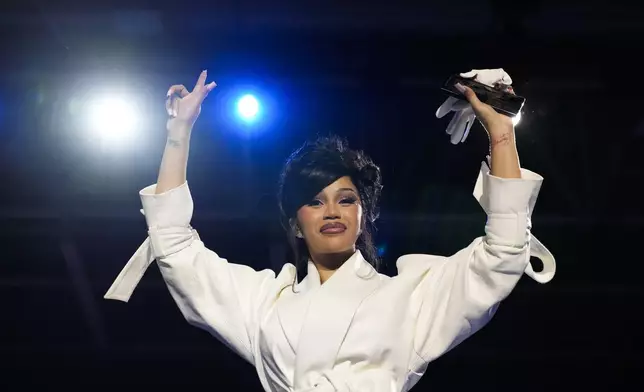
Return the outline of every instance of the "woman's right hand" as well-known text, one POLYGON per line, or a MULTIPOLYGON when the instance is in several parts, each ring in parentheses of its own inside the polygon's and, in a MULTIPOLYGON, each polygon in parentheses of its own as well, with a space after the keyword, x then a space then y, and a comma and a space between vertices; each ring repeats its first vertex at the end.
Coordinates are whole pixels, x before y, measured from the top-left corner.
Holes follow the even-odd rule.
POLYGON ((200 75, 195 86, 190 93, 184 85, 174 85, 168 90, 166 104, 166 109, 169 116, 167 123, 167 129, 169 133, 182 133, 175 136, 188 136, 192 128, 200 113, 202 103, 210 91, 216 87, 216 83, 212 82, 206 85, 207 72, 205 69, 200 75))

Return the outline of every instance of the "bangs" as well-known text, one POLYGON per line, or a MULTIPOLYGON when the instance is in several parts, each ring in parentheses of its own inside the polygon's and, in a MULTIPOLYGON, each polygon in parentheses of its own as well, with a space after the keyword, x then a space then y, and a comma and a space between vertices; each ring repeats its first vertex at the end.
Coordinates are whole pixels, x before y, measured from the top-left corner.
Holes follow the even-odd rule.
POLYGON ((299 208, 308 203, 320 192, 326 187, 342 177, 348 176, 357 188, 366 217, 369 222, 374 222, 378 216, 378 201, 382 188, 380 170, 363 152, 349 149, 344 141, 336 137, 320 138, 313 142, 307 142, 290 156, 285 165, 280 179, 279 194, 279 202, 282 215, 283 223, 287 224, 289 219, 295 217, 299 208))
POLYGON ((319 193, 325 188, 340 178, 347 176, 353 177, 355 173, 348 167, 344 164, 336 152, 335 156, 319 156, 323 154, 306 154, 309 155, 319 155, 317 156, 307 156, 304 165, 292 167, 292 171, 288 175, 288 180, 284 182, 282 201, 284 209, 284 213, 289 217, 294 217, 299 208, 308 203, 319 193))

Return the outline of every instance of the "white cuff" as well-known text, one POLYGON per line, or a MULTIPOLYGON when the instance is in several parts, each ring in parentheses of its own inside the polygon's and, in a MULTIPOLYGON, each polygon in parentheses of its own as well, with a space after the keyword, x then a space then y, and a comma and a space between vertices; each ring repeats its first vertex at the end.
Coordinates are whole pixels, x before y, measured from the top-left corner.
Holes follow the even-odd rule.
MULTIPOLYGON (((490 176, 488 166, 483 161, 473 194, 479 203, 488 215, 499 215, 508 214, 527 215, 526 225, 528 226, 543 179, 540 175, 521 168, 522 179, 506 179, 490 176)), ((529 262, 526 268, 525 273, 539 283, 547 283, 554 277, 556 270, 556 261, 552 254, 535 236, 530 233, 529 243, 530 249, 530 256, 540 259, 543 264, 543 270, 536 273, 529 262)))
POLYGON ((155 194, 156 188, 156 184, 148 186, 139 192, 143 208, 142 211, 146 218, 147 226, 151 228, 188 227, 191 220, 194 207, 187 181, 181 185, 177 187, 160 194, 155 194))
POLYGON ((104 296, 105 299, 112 299, 127 302, 149 266, 156 258, 165 257, 184 249, 195 239, 199 239, 198 234, 189 226, 193 210, 193 203, 187 183, 161 194, 155 194, 157 184, 146 187, 139 192, 143 208, 141 212, 145 217, 149 230, 149 236, 137 250, 127 263, 104 296))

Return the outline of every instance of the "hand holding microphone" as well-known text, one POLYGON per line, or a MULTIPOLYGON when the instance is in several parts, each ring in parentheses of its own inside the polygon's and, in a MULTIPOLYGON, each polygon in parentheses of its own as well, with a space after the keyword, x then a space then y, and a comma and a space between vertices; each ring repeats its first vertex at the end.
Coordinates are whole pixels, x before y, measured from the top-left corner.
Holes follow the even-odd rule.
MULTIPOLYGON (((446 132, 450 137, 451 144, 457 144, 465 141, 476 118, 480 120, 491 137, 498 132, 504 132, 513 127, 512 118, 498 112, 490 105, 481 101, 474 91, 467 86, 457 85, 456 87, 460 92, 465 100, 450 96, 438 109, 436 113, 437 118, 441 118, 453 111, 454 115, 447 127, 446 132)), ((499 91, 514 94, 511 85, 513 79, 502 69, 487 69, 479 70, 475 69, 459 75, 463 78, 467 78, 499 91)))

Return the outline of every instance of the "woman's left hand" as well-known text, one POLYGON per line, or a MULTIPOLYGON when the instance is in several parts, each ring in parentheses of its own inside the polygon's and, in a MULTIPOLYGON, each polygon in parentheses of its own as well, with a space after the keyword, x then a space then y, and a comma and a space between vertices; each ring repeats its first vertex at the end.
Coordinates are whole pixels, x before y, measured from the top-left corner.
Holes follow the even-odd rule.
POLYGON ((515 129, 511 118, 503 114, 499 113, 491 106, 480 101, 473 90, 470 88, 457 83, 456 88, 462 92, 474 111, 476 116, 481 122, 488 133, 489 137, 493 140, 497 137, 508 134, 506 133, 515 129))

